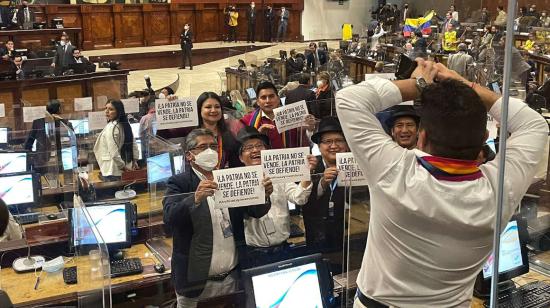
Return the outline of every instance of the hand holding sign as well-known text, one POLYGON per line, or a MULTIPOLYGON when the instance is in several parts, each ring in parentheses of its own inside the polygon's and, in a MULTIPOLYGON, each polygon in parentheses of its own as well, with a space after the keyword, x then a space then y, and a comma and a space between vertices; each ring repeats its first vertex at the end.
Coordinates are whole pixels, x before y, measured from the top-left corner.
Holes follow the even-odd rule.
POLYGON ((200 203, 208 197, 214 195, 214 193, 218 186, 216 182, 209 180, 202 180, 199 184, 195 192, 195 204, 199 204, 200 203))
POLYGON ((267 199, 273 192, 273 184, 270 178, 269 177, 265 177, 263 180, 262 185, 263 185, 265 189, 265 194, 267 199))
POLYGON ((328 167, 330 168, 326 168, 323 174, 323 176, 321 180, 321 186, 325 189, 330 186, 332 182, 336 179, 338 175, 338 170, 335 168, 337 167, 328 167))
POLYGON ((311 154, 309 154, 308 156, 307 154, 307 159, 310 171, 312 171, 312 172, 316 169, 318 162, 317 157, 311 154))
POLYGON ((274 129, 275 127, 275 125, 269 124, 263 124, 258 128, 258 132, 262 134, 268 134, 269 130, 274 129))

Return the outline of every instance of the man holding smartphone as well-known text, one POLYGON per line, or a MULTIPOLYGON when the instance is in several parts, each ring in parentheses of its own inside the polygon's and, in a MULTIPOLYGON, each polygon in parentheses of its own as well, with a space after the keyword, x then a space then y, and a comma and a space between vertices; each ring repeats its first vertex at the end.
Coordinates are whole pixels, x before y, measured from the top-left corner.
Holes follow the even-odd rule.
MULTIPOLYGON (((342 89, 336 95, 336 106, 339 117, 355 120, 341 122, 350 150, 356 154, 357 163, 364 171, 369 185, 371 201, 371 215, 368 240, 360 272, 357 279, 358 291, 354 307, 470 307, 475 279, 492 249, 494 230, 498 170, 502 167, 497 159, 478 167, 476 159, 486 139, 487 112, 501 123, 502 99, 499 95, 477 84, 470 82, 441 64, 417 59, 418 65, 410 79, 391 81, 374 76, 359 84, 342 89), (410 150, 397 146, 383 130, 375 114, 380 111, 402 102, 419 98, 422 105, 420 116, 422 120, 417 149, 410 150)), ((510 97, 508 120, 510 134, 506 158, 507 181, 504 188, 506 200, 501 221, 507 222, 530 185, 538 164, 543 157, 548 134, 548 126, 544 118, 521 101, 510 97)))

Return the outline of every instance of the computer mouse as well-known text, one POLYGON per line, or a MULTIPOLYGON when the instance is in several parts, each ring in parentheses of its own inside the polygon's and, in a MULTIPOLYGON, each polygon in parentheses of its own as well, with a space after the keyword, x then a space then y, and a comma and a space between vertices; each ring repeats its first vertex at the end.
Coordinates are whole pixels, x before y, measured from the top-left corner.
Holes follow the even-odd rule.
POLYGON ((58 218, 59 217, 55 214, 48 214, 46 217, 50 220, 54 220, 58 218))
POLYGON ((154 270, 158 273, 164 273, 166 269, 164 265, 165 264, 159 263, 154 265, 154 270))

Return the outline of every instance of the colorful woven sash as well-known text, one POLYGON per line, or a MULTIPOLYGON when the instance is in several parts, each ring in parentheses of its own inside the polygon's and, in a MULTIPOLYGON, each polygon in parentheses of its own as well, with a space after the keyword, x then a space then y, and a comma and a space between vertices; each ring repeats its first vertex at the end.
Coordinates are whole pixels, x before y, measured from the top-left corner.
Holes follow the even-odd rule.
MULTIPOLYGON (((247 126, 251 126, 257 129, 261 126, 261 122, 262 112, 260 108, 257 108, 254 112, 247 126)), ((290 134, 290 130, 288 130, 281 134, 280 133, 283 145, 283 148, 287 148, 287 146, 290 146, 290 142, 291 138, 290 134)))
POLYGON ((417 157, 417 161, 434 177, 439 180, 452 181, 456 182, 465 181, 473 181, 484 176, 478 167, 476 161, 462 160, 453 159, 431 156, 425 156, 423 157, 417 157))

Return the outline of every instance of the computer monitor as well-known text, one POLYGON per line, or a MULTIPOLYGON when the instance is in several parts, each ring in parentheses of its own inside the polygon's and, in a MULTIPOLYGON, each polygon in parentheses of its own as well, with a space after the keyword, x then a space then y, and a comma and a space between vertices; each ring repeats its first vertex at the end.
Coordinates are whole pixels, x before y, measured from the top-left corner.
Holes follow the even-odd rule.
POLYGON ((132 132, 134 139, 140 138, 139 132, 140 124, 141 123, 132 123, 130 124, 132 132))
POLYGON ((88 119, 80 119, 78 120, 69 120, 69 121, 71 124, 76 135, 82 135, 89 134, 89 123, 88 119))
POLYGON ((85 210, 69 209, 70 243, 72 247, 77 247, 83 250, 97 249, 98 244, 102 243, 106 244, 110 254, 116 252, 117 250, 131 247, 131 228, 133 213, 132 205, 128 203, 120 203, 116 204, 107 204, 103 205, 87 206, 85 210), (91 227, 95 225, 95 230, 91 227), (99 234, 95 234, 96 229, 99 234))
POLYGON ((0 197, 8 206, 11 213, 15 215, 19 214, 30 213, 33 206, 37 206, 40 200, 40 186, 39 175, 32 172, 26 172, 22 173, 0 174, 0 197))
POLYGON ((246 90, 248 97, 252 100, 256 99, 256 93, 254 89, 252 88, 247 88, 246 90))
POLYGON ((183 172, 184 164, 184 155, 174 155, 173 158, 174 173, 175 175, 179 174, 183 172))
POLYGON ((501 94, 501 90, 500 86, 498 82, 492 82, 491 84, 490 82, 490 87, 492 91, 498 94, 501 94))
MULTIPOLYGON (((529 272, 529 267, 528 254, 526 246, 529 237, 528 235, 526 221, 517 214, 507 224, 500 236, 499 273, 498 279, 500 283, 505 283, 511 279, 529 272)), ((478 276, 476 287, 476 293, 481 295, 488 294, 488 290, 490 290, 491 280, 493 273, 494 256, 492 253, 486 262, 483 266, 482 270, 478 276)))
POLYGON ((147 158, 147 171, 148 183, 152 184, 153 183, 157 183, 165 181, 173 175, 173 172, 171 160, 170 153, 165 153, 150 157, 147 158))
POLYGON ((8 146, 9 140, 9 131, 10 129, 6 127, 0 127, 0 148, 5 148, 8 146))
POLYGON ((71 147, 62 148, 61 150, 61 154, 63 169, 65 171, 69 170, 73 170, 74 168, 78 167, 78 158, 77 147, 75 146, 69 146, 71 147))
POLYGON ((246 307, 327 307, 332 297, 332 278, 326 265, 321 258, 321 253, 312 255, 296 258, 259 267, 243 270, 243 278, 246 297, 246 307))
POLYGON ((26 152, 0 152, 0 174, 18 173, 23 172, 27 172, 29 168, 29 163, 28 156, 26 152))

